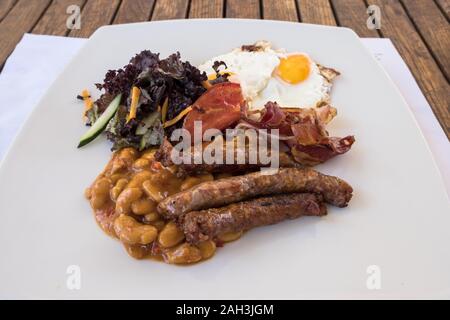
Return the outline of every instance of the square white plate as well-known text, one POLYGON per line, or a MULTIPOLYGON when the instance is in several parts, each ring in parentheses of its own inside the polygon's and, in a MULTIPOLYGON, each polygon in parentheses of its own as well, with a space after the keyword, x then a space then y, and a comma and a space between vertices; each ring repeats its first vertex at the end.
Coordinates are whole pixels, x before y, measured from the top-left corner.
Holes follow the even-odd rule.
POLYGON ((424 140, 405 102, 390 80, 350 29, 281 22, 227 19, 223 20, 185 20, 110 26, 99 29, 62 73, 30 117, 0 168, 0 298, 154 298, 158 299, 235 298, 391 298, 450 297, 450 206, 440 177, 424 140), (214 259, 189 267, 178 267, 149 260, 137 261, 129 257, 118 242, 106 236, 96 224, 83 192, 108 161, 110 144, 102 137, 81 150, 76 149, 77 140, 85 130, 81 120, 81 107, 74 96, 86 87, 94 91, 94 82, 101 82, 106 71, 124 66, 134 54, 146 49, 161 53, 162 57, 179 50, 183 58, 197 64, 213 56, 262 38, 288 50, 308 52, 317 62, 342 71, 333 88, 332 100, 339 114, 328 129, 334 135, 356 134, 356 142, 351 151, 319 167, 322 172, 339 176, 351 183, 356 191, 348 209, 329 208, 329 215, 323 218, 304 218, 250 231, 241 239, 218 250, 214 259), (82 282, 79 290, 68 289, 72 264, 79 267, 82 282), (379 290, 370 290, 370 284, 380 284, 379 290))

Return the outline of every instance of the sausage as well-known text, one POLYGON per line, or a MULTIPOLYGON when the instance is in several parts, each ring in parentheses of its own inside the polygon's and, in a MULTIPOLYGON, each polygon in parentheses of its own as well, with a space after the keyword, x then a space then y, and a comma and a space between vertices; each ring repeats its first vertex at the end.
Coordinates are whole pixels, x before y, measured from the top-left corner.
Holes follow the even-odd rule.
POLYGON ((326 202, 339 207, 346 207, 352 196, 353 189, 348 183, 336 177, 325 175, 308 168, 283 168, 272 174, 268 174, 260 171, 240 176, 236 176, 202 183, 191 188, 168 197, 159 203, 157 209, 160 214, 167 218, 172 219, 185 213, 208 208, 220 207, 228 204, 260 196, 276 194, 291 193, 300 193, 305 192, 321 194, 326 202))
MULTIPOLYGON (((200 164, 195 164, 193 160, 190 164, 180 164, 181 170, 190 174, 195 173, 193 174, 206 173, 237 173, 244 172, 255 171, 263 167, 268 167, 272 164, 262 164, 258 156, 257 163, 250 163, 249 158, 249 148, 242 148, 243 150, 236 148, 234 150, 234 160, 233 164, 226 164, 224 160, 222 164, 211 163, 213 164, 204 163, 204 161, 200 164), (237 156, 238 152, 243 152, 245 161, 243 164, 238 164, 237 160, 237 156)), ((279 152, 278 157, 279 164, 278 162, 279 167, 304 167, 295 161, 291 155, 285 152, 279 152)), ((223 150, 224 158, 226 154, 226 145, 223 150)), ((191 158, 194 159, 194 156, 191 158)))
POLYGON ((296 193, 263 197, 246 201, 231 204, 224 207, 190 212, 181 217, 178 223, 180 228, 184 233, 187 241, 194 244, 206 240, 213 239, 223 233, 244 231, 253 228, 277 223, 287 219, 294 219, 303 216, 324 216, 327 212, 326 207, 323 202, 322 196, 308 193, 296 193))
MULTIPOLYGON (((222 149, 223 159, 222 163, 214 163, 208 164, 203 161, 199 164, 194 163, 194 160, 197 156, 198 151, 192 150, 190 156, 191 160, 191 164, 183 163, 179 165, 179 173, 188 174, 215 173, 235 173, 253 171, 257 170, 262 167, 267 167, 271 165, 270 163, 266 164, 261 163, 258 156, 257 163, 250 163, 249 146, 242 148, 234 147, 234 160, 233 164, 226 164, 225 158, 227 150, 226 143, 222 149), (245 160, 243 164, 238 164, 238 154, 243 154, 245 160)), ((171 154, 173 147, 171 143, 165 138, 155 155, 155 160, 159 161, 166 167, 173 165, 171 158, 171 154)), ((279 164, 279 167, 304 167, 294 160, 293 156, 285 152, 280 151, 278 160, 279 164)))

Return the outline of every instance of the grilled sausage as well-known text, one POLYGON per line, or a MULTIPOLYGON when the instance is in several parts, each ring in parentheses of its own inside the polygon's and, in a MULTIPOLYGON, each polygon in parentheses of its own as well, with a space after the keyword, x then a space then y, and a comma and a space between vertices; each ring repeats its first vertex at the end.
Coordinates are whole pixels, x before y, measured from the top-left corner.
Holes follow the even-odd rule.
MULTIPOLYGON (((217 163, 208 164, 204 163, 198 164, 191 162, 191 164, 180 164, 181 170, 189 174, 196 174, 208 172, 211 173, 239 173, 251 171, 255 171, 261 168, 270 166, 270 163, 266 164, 262 164, 261 162, 255 163, 253 164, 249 163, 248 148, 245 153, 245 164, 237 164, 236 155, 235 156, 234 164, 215 164, 217 163)), ((299 167, 297 168, 304 167, 296 162, 291 155, 285 152, 279 152, 279 167, 283 167, 287 168, 292 167, 299 167)))
POLYGON ((269 196, 231 204, 224 207, 190 212, 186 214, 179 219, 179 226, 183 231, 188 242, 195 244, 202 241, 212 239, 221 234, 231 232, 237 232, 261 226, 273 224, 280 222, 287 219, 292 219, 304 216, 322 216, 326 214, 326 207, 323 203, 322 196, 314 194, 304 193, 269 196))
POLYGON ((302 168, 284 168, 273 174, 266 174, 259 172, 212 181, 202 183, 189 189, 170 196, 160 202, 157 208, 159 213, 170 220, 187 212, 209 208, 220 207, 232 203, 260 196, 275 194, 309 192, 323 195, 324 201, 333 205, 340 207, 345 207, 351 198, 353 189, 349 184, 339 178, 322 174, 312 169, 302 168))
MULTIPOLYGON (((226 164, 225 158, 227 151, 225 144, 222 149, 223 160, 222 163, 213 163, 209 164, 203 161, 199 164, 194 163, 194 159, 197 158, 198 151, 195 150, 191 151, 190 158, 191 159, 190 163, 183 163, 179 165, 179 172, 187 174, 212 173, 235 173, 252 171, 257 170, 262 167, 267 167, 271 165, 270 163, 266 164, 261 164, 259 157, 256 159, 258 163, 250 163, 250 154, 249 147, 239 148, 235 147, 233 153, 234 157, 233 164, 226 164), (244 164, 238 164, 238 154, 243 154, 244 164)), ((158 150, 155 154, 155 159, 167 167, 173 165, 171 154, 173 147, 171 143, 166 139, 165 139, 158 150)), ((292 155, 285 152, 279 151, 278 162, 279 167, 303 167, 302 165, 295 161, 292 155)), ((268 150, 269 154, 270 156, 270 150, 268 150)))

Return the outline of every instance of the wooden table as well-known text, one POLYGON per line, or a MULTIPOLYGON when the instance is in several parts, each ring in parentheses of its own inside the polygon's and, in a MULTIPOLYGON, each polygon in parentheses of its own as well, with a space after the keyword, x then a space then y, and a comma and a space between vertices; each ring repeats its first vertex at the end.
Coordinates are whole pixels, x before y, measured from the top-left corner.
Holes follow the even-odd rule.
POLYGON ((247 18, 295 21, 318 24, 343 26, 351 28, 361 37, 383 37, 390 38, 408 65, 431 106, 446 134, 450 139, 450 92, 449 88, 450 66, 450 0, 0 0, 0 65, 1 67, 25 32, 75 37, 88 37, 99 27, 103 25, 153 20, 192 18, 247 18), (69 30, 66 26, 67 15, 66 8, 73 3, 81 8, 81 30, 69 30), (381 10, 381 29, 371 31, 366 25, 367 18, 366 7, 372 4, 378 5, 381 10))

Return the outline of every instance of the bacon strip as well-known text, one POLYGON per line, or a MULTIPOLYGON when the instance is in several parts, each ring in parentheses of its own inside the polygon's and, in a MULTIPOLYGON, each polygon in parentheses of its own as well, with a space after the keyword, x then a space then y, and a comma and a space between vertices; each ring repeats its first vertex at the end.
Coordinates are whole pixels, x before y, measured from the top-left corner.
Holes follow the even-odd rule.
POLYGON ((286 141, 295 160, 301 164, 311 166, 324 162, 335 156, 347 152, 351 147, 355 140, 353 136, 349 136, 342 138, 334 137, 330 137, 325 127, 336 115, 336 109, 327 104, 313 108, 294 109, 280 108, 276 102, 268 102, 265 107, 260 118, 256 120, 244 114, 244 121, 257 128, 272 129, 278 129, 280 136, 284 136, 293 137, 286 141))

